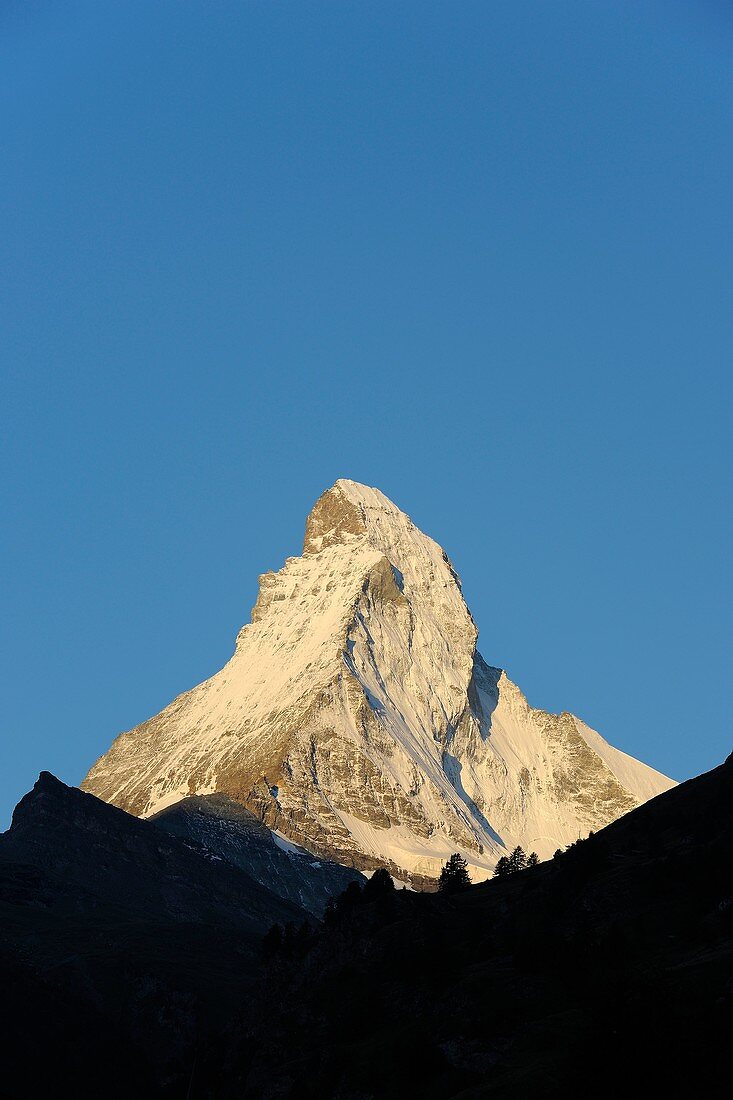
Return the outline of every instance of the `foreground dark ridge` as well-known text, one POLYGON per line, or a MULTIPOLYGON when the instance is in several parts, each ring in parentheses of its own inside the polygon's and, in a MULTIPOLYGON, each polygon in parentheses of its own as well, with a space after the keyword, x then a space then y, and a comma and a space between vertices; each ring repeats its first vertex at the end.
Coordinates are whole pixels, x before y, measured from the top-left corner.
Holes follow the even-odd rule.
POLYGON ((453 897, 399 894, 379 905, 357 907, 323 934, 300 965, 275 961, 263 992, 261 1026, 245 1020, 235 1033, 219 1096, 262 1097, 536 1097, 608 1095, 729 1096, 731 1077, 728 1048, 733 1012, 733 882, 730 855, 733 832, 733 758, 726 764, 655 799, 550 862, 505 880, 482 884, 453 897))
POLYGON ((1 1096, 36 1096, 71 1081, 78 1096, 128 1096, 131 1090, 163 1087, 173 1081, 202 1027, 216 1031, 238 1006, 255 977, 261 935, 273 921, 300 921, 306 914, 205 848, 172 836, 42 772, 34 788, 17 806, 10 829, 0 839, 0 969, 6 994, 1 1096))
POLYGON ((44 775, 16 811, 11 830, 0 839, 0 965, 7 995, 2 1095, 35 1096, 70 1080, 77 1096, 250 1097, 537 1097, 636 1093, 723 1096, 729 1081, 724 1055, 729 1034, 733 985, 731 848, 733 793, 733 762, 653 799, 556 860, 504 880, 477 885, 454 897, 403 893, 362 905, 311 935, 308 950, 264 964, 259 949, 267 925, 302 920, 303 913, 227 862, 44 775))

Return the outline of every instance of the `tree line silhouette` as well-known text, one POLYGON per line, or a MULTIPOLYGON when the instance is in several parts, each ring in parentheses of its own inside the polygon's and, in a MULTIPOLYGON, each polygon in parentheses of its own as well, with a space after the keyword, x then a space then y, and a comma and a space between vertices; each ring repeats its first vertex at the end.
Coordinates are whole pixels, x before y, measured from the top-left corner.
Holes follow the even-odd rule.
MULTIPOLYGON (((323 925, 326 930, 344 923, 361 910, 374 911, 377 916, 387 917, 393 908, 396 891, 394 881, 386 868, 378 868, 363 885, 352 881, 340 895, 329 898, 324 912, 323 925)), ((319 933, 307 920, 299 924, 273 925, 263 939, 262 950, 263 957, 268 960, 278 959, 293 960, 305 957, 318 938, 319 933)), ((464 890, 472 885, 465 858, 454 852, 442 867, 438 882, 438 892, 450 895, 464 890)), ((527 855, 519 845, 509 856, 500 858, 494 871, 494 877, 502 878, 538 864, 539 859, 535 851, 527 855)))
POLYGON ((539 858, 536 852, 531 852, 528 856, 521 846, 517 846, 509 856, 501 856, 494 870, 494 877, 499 878, 505 878, 515 873, 537 865, 539 862, 539 858))

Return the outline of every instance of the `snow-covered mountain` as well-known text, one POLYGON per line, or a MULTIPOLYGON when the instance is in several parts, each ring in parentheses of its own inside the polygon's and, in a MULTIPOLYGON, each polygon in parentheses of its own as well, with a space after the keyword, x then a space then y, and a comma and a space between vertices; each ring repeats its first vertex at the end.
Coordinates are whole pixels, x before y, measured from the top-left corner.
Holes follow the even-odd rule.
POLYGON ((386 863, 396 875, 435 879, 446 856, 458 849, 467 857, 474 880, 489 875, 499 856, 519 844, 543 857, 674 785, 673 781, 607 744, 600 735, 569 713, 554 715, 532 708, 504 671, 486 664, 476 649, 477 630, 464 600, 457 575, 444 551, 378 490, 341 479, 320 497, 308 518, 302 557, 289 558, 280 572, 263 574, 250 623, 240 631, 233 657, 218 674, 173 701, 163 712, 120 737, 90 771, 82 787, 135 814, 147 817, 188 796, 218 792, 246 806, 274 830, 318 855, 367 869, 386 863))

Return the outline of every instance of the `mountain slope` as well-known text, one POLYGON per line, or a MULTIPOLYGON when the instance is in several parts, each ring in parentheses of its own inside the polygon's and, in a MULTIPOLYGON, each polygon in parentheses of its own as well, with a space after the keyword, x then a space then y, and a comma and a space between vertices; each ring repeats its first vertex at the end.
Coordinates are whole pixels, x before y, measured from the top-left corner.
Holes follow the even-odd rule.
POLYGON ((501 854, 518 843, 543 855, 610 822, 673 782, 615 749, 571 714, 552 715, 532 708, 502 670, 487 666, 476 649, 477 630, 464 600, 459 581, 444 551, 379 491, 343 479, 321 496, 308 518, 302 557, 289 558, 280 572, 263 574, 250 623, 241 630, 233 657, 217 675, 178 698, 160 714, 119 737, 88 774, 83 787, 137 815, 151 815, 191 794, 221 793, 246 806, 269 825, 314 853, 365 868, 387 863, 394 873, 434 879, 447 855, 458 848, 467 856, 474 878, 486 877, 501 854))
POLYGON ((255 941, 274 921, 303 919, 304 910, 278 896, 242 871, 200 845, 171 835, 86 793, 65 785, 48 772, 42 772, 35 786, 17 805, 10 829, 0 836, 0 860, 6 868, 11 865, 32 868, 64 896, 90 900, 94 908, 115 907, 131 916, 138 913, 148 920, 208 923, 219 908, 219 920, 235 923, 240 932, 247 927, 255 941))
POLYGON ((251 811, 227 797, 216 795, 191 796, 153 815, 150 821, 156 826, 173 836, 190 840, 241 869, 270 891, 302 908, 318 918, 322 916, 329 898, 342 893, 351 882, 365 883, 360 873, 326 860, 318 861, 307 852, 273 834, 251 811))
POLYGON ((0 977, 4 989, 2 1097, 39 1096, 58 1088, 58 1081, 73 1081, 75 1094, 87 1096, 184 1096, 194 1051, 240 1007, 256 977, 262 936, 272 922, 301 922, 306 912, 272 893, 239 869, 192 842, 176 839, 154 826, 42 773, 33 790, 17 805, 11 828, 0 837, 0 977))

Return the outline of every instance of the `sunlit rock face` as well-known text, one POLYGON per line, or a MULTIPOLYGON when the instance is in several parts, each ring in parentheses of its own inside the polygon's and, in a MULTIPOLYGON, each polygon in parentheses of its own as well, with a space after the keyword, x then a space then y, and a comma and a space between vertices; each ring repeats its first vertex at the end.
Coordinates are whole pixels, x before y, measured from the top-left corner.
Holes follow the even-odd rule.
POLYGON ((467 857, 474 880, 489 875, 499 856, 519 844, 543 857, 673 785, 672 781, 614 748, 572 714, 553 715, 533 708, 504 672, 485 663, 476 649, 477 631, 447 554, 378 490, 341 479, 318 499, 307 521, 303 556, 288 559, 280 572, 264 573, 250 623, 240 631, 233 657, 218 674, 173 701, 163 712, 118 738, 87 775, 84 788, 136 814, 148 816, 188 796, 219 792, 247 807, 273 829, 316 854, 365 869, 385 864, 398 876, 433 880, 446 856, 458 849, 467 857))

